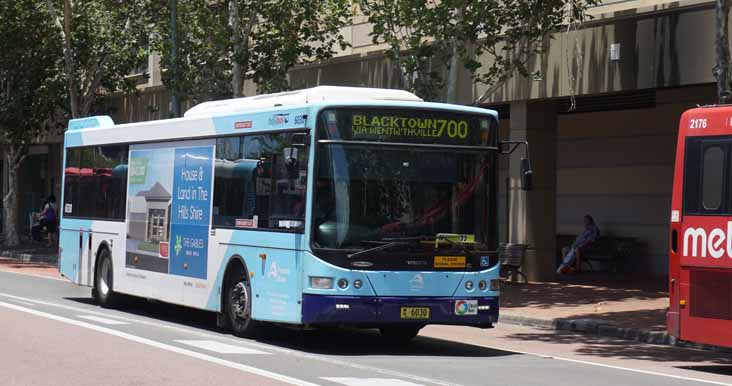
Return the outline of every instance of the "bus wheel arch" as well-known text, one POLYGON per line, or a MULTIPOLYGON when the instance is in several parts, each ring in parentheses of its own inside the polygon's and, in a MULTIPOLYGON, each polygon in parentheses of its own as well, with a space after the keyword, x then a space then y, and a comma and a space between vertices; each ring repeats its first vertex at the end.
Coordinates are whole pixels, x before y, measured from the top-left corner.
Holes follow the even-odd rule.
POLYGON ((238 337, 252 337, 256 336, 259 329, 259 323, 251 318, 252 302, 252 295, 249 272, 243 258, 240 256, 236 255, 231 257, 226 267, 221 287, 221 311, 218 316, 217 323, 220 327, 225 327, 230 328, 238 337))

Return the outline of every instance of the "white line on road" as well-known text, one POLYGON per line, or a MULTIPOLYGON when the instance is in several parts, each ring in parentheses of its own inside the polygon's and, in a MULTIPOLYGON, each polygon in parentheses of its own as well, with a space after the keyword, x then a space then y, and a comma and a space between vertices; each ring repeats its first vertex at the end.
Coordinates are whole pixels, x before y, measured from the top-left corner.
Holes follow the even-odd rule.
POLYGON ((107 325, 125 325, 129 324, 128 322, 124 322, 117 320, 110 319, 97 316, 87 315, 77 315, 78 318, 86 319, 107 325))
POLYGON ((359 378, 337 377, 321 377, 321 379, 336 383, 342 384, 348 386, 425 386, 423 385, 396 379, 378 378, 359 378))
MULTIPOLYGON (((463 386, 458 384, 402 372, 364 365, 316 354, 312 354, 290 349, 262 343, 258 343, 238 338, 231 338, 213 334, 189 328, 185 328, 170 324, 120 316, 113 316, 118 319, 149 326, 157 327, 208 338, 225 339, 238 344, 243 344, 265 350, 272 351, 295 357, 308 359, 343 367, 366 371, 391 377, 397 377, 419 382, 443 386, 463 386)), ((28 300, 36 302, 40 304, 58 308, 104 316, 109 314, 93 311, 88 309, 39 300, 30 299, 0 292, 0 295, 11 299, 28 300)))
POLYGON ((11 299, 13 302, 27 306, 32 307, 36 306, 37 305, 29 302, 18 300, 11 299))
POLYGON ((214 352, 221 354, 247 354, 270 355, 269 353, 240 346, 231 345, 211 340, 175 340, 175 342, 214 352))
POLYGON ((51 314, 27 308, 4 302, 0 302, 0 307, 4 307, 72 325, 89 329, 153 347, 188 356, 197 359, 206 361, 264 377, 294 385, 311 386, 320 386, 317 384, 313 383, 239 363, 229 361, 215 357, 166 344, 141 337, 104 327, 51 314))

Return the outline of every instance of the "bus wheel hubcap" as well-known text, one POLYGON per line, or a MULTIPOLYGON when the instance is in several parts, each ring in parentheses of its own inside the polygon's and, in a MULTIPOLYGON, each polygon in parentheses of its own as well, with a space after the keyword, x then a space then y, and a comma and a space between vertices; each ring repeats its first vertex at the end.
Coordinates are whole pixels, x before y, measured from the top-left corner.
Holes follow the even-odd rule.
POLYGON ((235 316, 240 319, 247 319, 247 309, 248 297, 245 284, 242 282, 236 284, 232 290, 231 296, 231 300, 232 310, 235 316))

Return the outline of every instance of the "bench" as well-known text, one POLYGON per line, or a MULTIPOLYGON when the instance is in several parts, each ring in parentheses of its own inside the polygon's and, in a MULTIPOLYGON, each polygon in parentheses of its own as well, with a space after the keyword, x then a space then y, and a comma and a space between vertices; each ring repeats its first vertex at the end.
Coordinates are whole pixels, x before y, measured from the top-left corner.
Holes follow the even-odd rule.
MULTIPOLYGON (((634 237, 623 237, 608 235, 601 235, 598 239, 589 246, 580 252, 575 260, 575 270, 580 273, 584 264, 592 271, 597 271, 596 266, 592 263, 608 262, 611 272, 619 272, 623 270, 627 260, 638 253, 639 247, 638 239, 634 237)), ((563 247, 570 247, 575 238, 573 236, 568 243, 569 236, 561 235, 557 237, 557 244, 559 251, 563 247)))

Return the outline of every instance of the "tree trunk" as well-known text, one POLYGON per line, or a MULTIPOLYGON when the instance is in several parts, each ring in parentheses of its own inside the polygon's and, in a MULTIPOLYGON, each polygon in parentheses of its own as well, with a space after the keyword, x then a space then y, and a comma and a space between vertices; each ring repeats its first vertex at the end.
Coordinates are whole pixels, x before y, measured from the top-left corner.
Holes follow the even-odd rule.
POLYGON ((53 20, 59 30, 63 46, 63 51, 67 85, 69 91, 70 107, 72 118, 79 118, 81 115, 79 105, 79 95, 76 80, 76 70, 72 56, 71 39, 71 22, 73 11, 73 5, 71 0, 64 0, 64 11, 63 24, 52 0, 47 0, 46 2, 50 13, 53 20))
POLYGON ((232 85, 233 97, 237 98, 242 96, 243 86, 243 77, 241 65, 239 62, 238 57, 241 53, 241 36, 239 15, 238 8, 238 1, 234 0, 229 0, 229 23, 232 33, 234 57, 232 61, 232 85))
POLYGON ((457 92, 458 72, 459 58, 458 47, 457 45, 458 43, 456 39, 452 39, 452 55, 450 59, 447 81, 447 95, 446 102, 454 104, 457 103, 457 92))
POLYGON ((18 229, 18 201, 19 181, 18 176, 19 168, 25 156, 20 154, 21 151, 12 147, 8 147, 6 153, 6 163, 8 167, 8 192, 3 196, 4 231, 5 245, 9 247, 14 247, 20 244, 18 229))
MULTIPOLYGON (((446 102, 448 103, 457 104, 457 93, 458 71, 458 67, 460 62, 459 57, 460 52, 458 46, 459 43, 457 38, 453 37, 451 40, 451 55, 448 72, 447 85, 447 95, 446 102)), ((463 14, 462 10, 457 10, 457 18, 460 23, 463 19, 463 14)))
POLYGON ((728 25, 730 6, 729 0, 717 0, 716 5, 716 37, 717 59, 717 64, 714 72, 717 80, 718 96, 718 104, 727 104, 732 102, 732 93, 730 90, 730 51, 728 41, 729 36, 728 31, 728 25))

